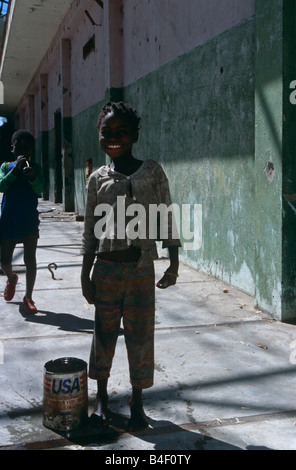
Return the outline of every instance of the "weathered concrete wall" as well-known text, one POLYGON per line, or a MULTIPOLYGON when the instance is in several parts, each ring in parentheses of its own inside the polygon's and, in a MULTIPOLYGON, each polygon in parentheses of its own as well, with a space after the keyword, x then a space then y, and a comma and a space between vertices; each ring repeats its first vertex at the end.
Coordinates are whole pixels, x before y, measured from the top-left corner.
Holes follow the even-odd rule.
POLYGON ((230 29, 244 20, 254 15, 254 8, 255 0, 182 0, 163 0, 159 1, 149 0, 129 0, 123 2, 124 6, 122 13, 122 35, 123 39, 122 54, 124 58, 123 81, 125 85, 130 84, 174 59, 218 36, 223 32, 230 29))
POLYGON ((296 263, 295 234, 296 230, 295 203, 286 202, 282 194, 291 194, 296 192, 295 138, 296 108, 289 101, 290 90, 289 83, 296 78, 296 63, 295 2, 290 0, 278 0, 268 4, 263 0, 258 0, 256 6, 256 60, 255 64, 256 82, 255 107, 256 116, 255 177, 256 198, 255 217, 256 224, 255 237, 255 260, 256 282, 255 298, 258 305, 274 314, 277 318, 287 321, 295 320, 296 278, 296 263))
POLYGON ((72 121, 72 131, 73 156, 75 164, 74 171, 75 195, 75 205, 76 209, 80 214, 84 213, 85 204, 86 172, 86 162, 88 159, 92 159, 93 170, 105 163, 105 156, 100 151, 98 141, 98 136, 96 127, 97 119, 100 110, 103 103, 103 101, 78 114, 72 121))
MULTIPOLYGON (((85 175, 85 162, 93 148, 88 148, 89 135, 83 135, 77 127, 72 130, 72 116, 78 115, 104 99, 107 88, 105 66, 105 35, 103 11, 93 0, 75 0, 61 24, 54 40, 47 52, 18 108, 15 119, 16 123, 31 130, 36 138, 36 157, 45 169, 46 188, 45 193, 50 200, 63 203, 67 210, 76 210, 82 213, 84 209, 85 175), (61 135, 62 183, 62 199, 57 196, 57 176, 59 172, 57 168, 57 136, 61 135), (95 36, 95 48, 91 48, 88 54, 84 52, 84 47, 93 36, 95 36), (29 101, 30 96, 34 97, 34 125, 32 125, 32 114, 30 110, 29 101), (61 123, 57 125, 56 115, 60 112, 62 118, 61 123), (77 184, 78 196, 74 198, 74 192, 75 184, 77 184), (96 23, 92 25, 90 18, 96 23), (75 142, 72 146, 72 136, 75 142), (84 142, 81 146, 83 137, 84 142)), ((83 122, 89 132, 89 123, 83 122)))
MULTIPOLYGON (((181 259, 196 268, 215 276, 255 296, 258 307, 267 309, 277 318, 291 321, 295 317, 296 277, 294 241, 296 208, 283 200, 282 192, 296 192, 295 176, 295 110, 288 101, 289 83, 296 79, 295 40, 295 5, 293 0, 267 2, 263 0, 189 0, 162 0, 161 7, 158 0, 112 0, 104 2, 104 10, 91 0, 76 0, 71 6, 27 93, 19 107, 17 121, 30 126, 34 118, 37 146, 42 152, 42 161, 48 161, 48 194, 53 201, 56 193, 56 153, 57 128, 54 117, 60 109, 62 119, 61 123, 64 184, 74 188, 73 204, 78 213, 83 214, 85 201, 86 161, 92 159, 93 169, 105 162, 106 156, 99 150, 96 123, 101 106, 111 97, 127 101, 137 108, 142 118, 142 130, 134 153, 141 158, 154 158, 162 163, 169 177, 174 203, 202 205, 202 244, 194 250, 181 250, 181 259), (88 55, 83 57, 84 48, 94 36, 94 43, 88 55), (43 96, 47 87, 48 103, 43 96), (267 173, 274 165, 275 172, 267 173)), ((191 228, 195 227, 191 213, 191 228)), ((64 190, 63 203, 67 204, 64 190)))
POLYGON ((156 159, 162 162, 170 179, 173 200, 179 204, 202 204, 203 214, 203 238, 200 250, 183 252, 182 257, 194 267, 220 278, 250 293, 254 293, 254 221, 253 217, 254 201, 254 58, 252 45, 254 41, 254 19, 246 21, 191 51, 129 86, 124 92, 124 97, 136 106, 142 116, 142 130, 135 151, 139 157, 156 159))
POLYGON ((163 0, 160 7, 157 1, 115 0, 104 4, 104 11, 95 2, 85 1, 73 2, 54 41, 38 71, 30 89, 35 89, 36 103, 40 102, 39 82, 41 74, 47 76, 48 108, 47 131, 39 122, 41 118, 37 106, 35 110, 35 132, 38 142, 38 148, 48 155, 48 199, 56 201, 56 133, 54 116, 60 109, 64 120, 67 115, 64 101, 69 87, 71 91, 71 120, 70 153, 73 167, 74 207, 80 214, 84 212, 86 160, 92 159, 93 169, 105 162, 105 157, 99 149, 96 125, 99 110, 114 86, 122 90, 122 97, 137 107, 142 117, 142 132, 136 151, 140 158, 157 158, 163 163, 170 179, 173 199, 180 204, 203 204, 203 244, 198 250, 184 252, 182 256, 193 266, 223 279, 249 292, 254 293, 254 259, 251 242, 253 226, 249 210, 253 203, 253 183, 254 136, 253 123, 254 77, 253 54, 254 27, 253 20, 245 20, 254 14, 254 0, 234 2, 230 0, 193 1, 163 0), (70 59, 71 74, 66 87, 62 63, 68 60, 62 43, 65 39, 71 42, 70 59), (83 48, 94 35, 95 47, 83 58, 83 48), (86 9, 96 24, 92 24, 85 14, 86 9))
POLYGON ((104 37, 105 33, 104 18, 103 20, 104 11, 94 2, 87 2, 91 4, 86 4, 86 8, 82 5, 80 10, 80 23, 76 26, 74 32, 70 22, 71 32, 71 84, 72 116, 76 115, 92 106, 104 98, 105 92, 108 86, 106 82, 106 61, 105 57, 106 51, 105 41, 104 37), (83 56, 83 49, 94 36, 94 48, 84 60, 83 56), (87 9, 94 21, 98 22, 102 26, 93 26, 85 14, 83 9, 87 9))
MULTIPOLYGON (((35 116, 35 134, 38 139, 43 141, 42 149, 44 154, 48 154, 48 193, 51 200, 55 201, 56 157, 56 131, 54 127, 54 117, 56 112, 61 110, 63 119, 69 115, 73 116, 70 142, 73 176, 73 184, 75 188, 74 207, 79 213, 83 213, 86 161, 92 157, 94 167, 106 158, 100 154, 97 143, 96 120, 100 108, 112 87, 137 86, 138 79, 152 72, 161 77, 164 65, 180 55, 180 64, 190 61, 190 57, 182 61, 181 57, 196 46, 214 37, 253 14, 254 10, 254 0, 235 2, 225 0, 221 9, 221 1, 213 0, 209 2, 187 0, 181 4, 176 0, 162 2, 160 15, 158 2, 147 0, 140 3, 132 0, 116 0, 105 2, 103 10, 93 2, 85 0, 73 3, 66 16, 52 45, 38 71, 31 89, 38 89, 41 73, 47 76, 48 99, 48 132, 40 135, 40 113, 36 107, 35 116), (70 44, 70 82, 65 86, 63 68, 68 59, 64 52, 63 43, 66 39, 70 44), (94 47, 85 58, 82 51, 89 40, 94 37, 94 47), (71 112, 67 114, 64 103, 66 93, 71 95, 71 112)), ((180 86, 184 77, 177 72, 174 86, 176 96, 180 93, 184 94, 184 87, 180 86)), ((146 90, 148 101, 159 100, 160 88, 156 90, 146 90)), ((187 82, 195 89, 194 69, 189 71, 187 82)), ((136 95, 130 100, 142 107, 136 95)), ((204 59, 198 67, 204 67, 206 63, 204 59)), ((168 74, 174 75, 174 70, 170 67, 168 74)), ((40 97, 36 95, 36 103, 40 103, 40 97)), ((154 127, 159 117, 155 116, 154 127)), ((159 101, 167 101, 166 96, 159 101)), ((173 67, 177 67, 178 59, 173 67)))
MULTIPOLYGON (((152 158, 162 161, 170 180, 173 200, 179 204, 203 204, 203 243, 199 250, 182 252, 182 258, 194 267, 220 278, 250 293, 254 293, 254 221, 253 217, 254 199, 254 58, 252 45, 254 41, 254 20, 248 20, 138 80, 123 89, 124 99, 137 107, 142 118, 142 129, 139 142, 135 147, 135 152, 141 159, 152 158)), ((81 163, 82 155, 86 159, 93 155, 93 167, 103 164, 105 156, 100 153, 95 125, 102 102, 75 116, 73 120, 73 150, 75 157, 75 203, 81 212, 84 207, 84 177, 85 168, 81 163)))
MULTIPOLYGON (((54 113, 60 108, 63 94, 61 44, 62 40, 69 40, 71 45, 71 114, 75 116, 104 99, 107 90, 116 87, 126 86, 198 46, 215 37, 254 14, 254 0, 206 0, 168 0, 162 0, 160 8, 159 0, 111 0, 104 2, 104 9, 91 0, 74 0, 60 27, 52 44, 39 67, 19 107, 17 114, 21 114, 21 108, 27 109, 28 94, 36 97, 35 136, 39 136, 40 128, 39 123, 40 117, 38 89, 40 88, 40 74, 48 75, 48 130, 54 128, 54 113), (94 48, 87 56, 83 58, 83 49, 94 35, 94 48)), ((28 125, 28 116, 25 116, 24 125, 28 125)))

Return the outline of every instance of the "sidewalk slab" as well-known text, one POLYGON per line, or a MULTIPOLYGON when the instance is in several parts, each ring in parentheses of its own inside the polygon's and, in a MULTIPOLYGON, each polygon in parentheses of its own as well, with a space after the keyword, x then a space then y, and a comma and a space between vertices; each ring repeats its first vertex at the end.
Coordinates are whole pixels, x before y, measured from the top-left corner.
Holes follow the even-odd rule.
MULTIPOLYGON (((296 368, 293 358, 293 343, 296 339, 296 327, 275 321, 269 314, 255 310, 252 297, 181 263, 178 284, 173 288, 156 291, 155 372, 155 385, 144 392, 144 407, 149 418, 150 428, 142 432, 128 433, 125 426, 129 413, 130 386, 126 353, 123 334, 119 337, 109 384, 110 407, 114 414, 114 426, 105 433, 95 433, 87 428, 66 435, 43 427, 43 369, 46 361, 60 357, 73 356, 88 361, 93 329, 94 307, 87 304, 81 293, 80 276, 82 257, 79 251, 83 224, 75 220, 75 215, 64 213, 59 206, 40 200, 41 232, 37 253, 38 271, 34 297, 40 313, 28 317, 22 313, 21 304, 25 286, 25 271, 22 259, 22 246, 17 247, 14 264, 20 280, 14 300, 8 303, 3 300, 5 277, 0 274, 0 343, 4 349, 0 367, 0 450, 28 449, 129 451, 184 450, 236 450, 247 449, 296 450, 296 409, 295 400, 296 368)), ((96 383, 88 379, 89 412, 91 412, 96 392, 96 383)), ((165 258, 155 262, 156 278, 160 278, 168 263, 165 258)))

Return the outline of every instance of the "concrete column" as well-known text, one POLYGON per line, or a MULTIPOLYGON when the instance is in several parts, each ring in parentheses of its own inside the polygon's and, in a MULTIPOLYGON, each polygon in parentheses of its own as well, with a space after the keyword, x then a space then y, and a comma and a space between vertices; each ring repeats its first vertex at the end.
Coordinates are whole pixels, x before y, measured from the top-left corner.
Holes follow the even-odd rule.
POLYGON ((60 46, 61 76, 61 85, 62 121, 62 161, 63 183, 63 206, 65 211, 74 211, 74 186, 72 152, 72 112, 71 89, 71 41, 68 39, 62 39, 60 46))
POLYGON ((40 103, 41 111, 40 115, 41 123, 40 121, 41 141, 41 153, 42 151, 41 160, 43 169, 44 181, 44 185, 43 198, 48 201, 49 197, 49 172, 48 149, 48 75, 42 73, 39 80, 40 92, 40 103))
POLYGON ((105 46, 106 74, 105 78, 106 82, 106 88, 109 94, 106 98, 115 101, 123 99, 124 69, 124 61, 122 48, 123 42, 123 0, 111 0, 108 2, 104 2, 104 22, 105 46))
POLYGON ((32 133, 33 136, 35 136, 35 96, 33 95, 29 95, 28 98, 28 106, 29 106, 28 110, 29 116, 28 114, 29 120, 29 132, 32 133))
POLYGON ((289 98, 290 93, 289 82, 296 80, 295 39, 295 0, 275 0, 271 3, 264 0, 256 0, 255 69, 255 175, 256 197, 255 222, 255 263, 256 281, 255 301, 258 307, 269 311, 279 320, 294 323, 296 319, 296 251, 295 247, 296 225, 296 203, 286 201, 282 194, 296 193, 296 178, 295 155, 296 150, 295 123, 296 105, 291 104, 289 98))
POLYGON ((71 117, 72 112, 71 109, 71 39, 61 39, 60 50, 61 69, 62 99, 62 113, 63 117, 71 117))
POLYGON ((40 90, 40 94, 41 104, 40 102, 41 110, 40 116, 41 120, 40 127, 41 131, 49 130, 48 129, 48 75, 46 74, 41 74, 40 77, 39 82, 40 90))

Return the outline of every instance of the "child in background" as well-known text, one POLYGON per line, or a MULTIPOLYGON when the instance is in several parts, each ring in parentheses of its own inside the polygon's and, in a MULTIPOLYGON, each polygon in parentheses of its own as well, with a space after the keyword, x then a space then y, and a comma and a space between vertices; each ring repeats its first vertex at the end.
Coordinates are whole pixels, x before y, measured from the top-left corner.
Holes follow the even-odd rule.
MULTIPOLYGON (((124 200, 126 207, 139 202, 145 209, 147 215, 151 204, 171 204, 168 181, 160 164, 152 160, 140 161, 133 156, 132 149, 138 138, 140 119, 135 110, 125 103, 119 103, 109 103, 103 108, 98 121, 99 142, 102 149, 111 158, 111 164, 102 167, 90 175, 85 213, 85 222, 82 245, 83 261, 81 276, 82 292, 88 302, 95 305, 95 326, 90 358, 89 377, 96 380, 98 388, 95 407, 90 421, 100 426, 108 424, 108 399, 107 386, 122 316, 129 364, 130 379, 132 386, 130 405, 131 414, 129 422, 129 430, 138 430, 148 426, 147 419, 143 409, 142 390, 153 386, 154 360, 155 278, 153 260, 158 258, 155 239, 129 237, 127 233, 123 236, 118 236, 127 228, 128 216, 123 227, 115 224, 116 235, 112 235, 108 228, 97 236, 96 224, 101 218, 95 214, 95 208, 101 204, 108 204, 116 215, 119 211, 118 200, 124 200)), ((157 285, 160 289, 176 284, 178 273, 178 249, 181 245, 179 239, 172 237, 172 227, 169 223, 167 239, 163 240, 163 247, 169 249, 170 265, 157 285)))
POLYGON ((26 268, 26 291, 23 300, 23 307, 25 314, 36 313, 37 309, 32 299, 32 295, 36 277, 36 251, 39 234, 39 221, 37 208, 39 196, 43 190, 43 184, 42 171, 39 165, 30 162, 34 149, 34 137, 27 131, 21 130, 14 133, 12 137, 12 152, 17 160, 13 162, 4 162, 0 168, 0 190, 3 194, 0 223, 1 267, 7 278, 6 287, 4 293, 4 298, 7 302, 13 299, 18 279, 17 274, 12 271, 12 260, 15 247, 17 243, 23 243, 24 251, 24 261, 26 268))

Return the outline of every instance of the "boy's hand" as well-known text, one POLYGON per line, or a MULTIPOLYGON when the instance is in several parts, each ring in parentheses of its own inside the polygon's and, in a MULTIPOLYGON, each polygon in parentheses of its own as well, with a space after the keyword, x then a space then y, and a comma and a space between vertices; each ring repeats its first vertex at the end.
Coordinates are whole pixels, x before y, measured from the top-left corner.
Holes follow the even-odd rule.
POLYGON ((34 170, 30 165, 26 157, 22 155, 19 155, 16 160, 16 164, 12 172, 14 172, 18 170, 22 170, 25 176, 31 181, 33 181, 35 178, 35 174, 34 170))
POLYGON ((157 282, 156 286, 159 288, 164 289, 168 287, 176 284, 178 275, 175 273, 173 273, 165 272, 163 277, 157 282))
POLYGON ((27 160, 25 156, 21 155, 19 156, 18 156, 16 160, 16 164, 14 168, 15 169, 19 169, 23 168, 26 164, 27 160))
POLYGON ((81 277, 81 279, 82 293, 85 298, 89 304, 94 304, 95 302, 95 293, 96 291, 95 284, 88 278, 81 277))
POLYGON ((35 178, 35 173, 33 168, 29 166, 25 166, 23 169, 23 172, 26 177, 31 181, 33 181, 35 178))

